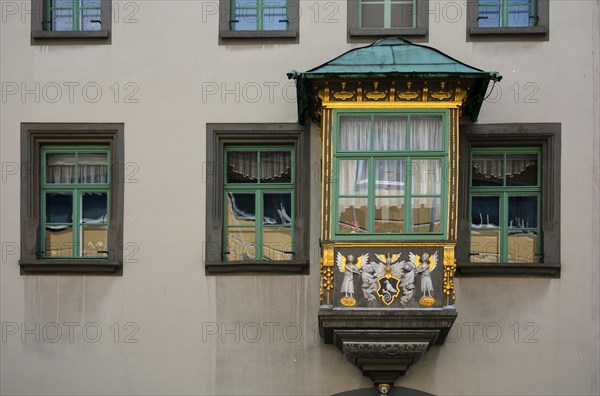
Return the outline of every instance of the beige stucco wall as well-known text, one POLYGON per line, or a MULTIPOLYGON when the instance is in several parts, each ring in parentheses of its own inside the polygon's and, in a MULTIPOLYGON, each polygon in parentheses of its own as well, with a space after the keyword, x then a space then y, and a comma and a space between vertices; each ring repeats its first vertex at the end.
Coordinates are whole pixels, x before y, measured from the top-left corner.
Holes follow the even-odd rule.
MULTIPOLYGON (((333 347, 317 339, 318 283, 319 162, 320 144, 316 127, 312 132, 312 259, 310 276, 253 276, 205 277, 202 259, 205 215, 205 124, 211 122, 294 122, 297 118, 294 90, 284 73, 314 67, 355 46, 346 43, 346 2, 301 0, 300 45, 218 45, 218 17, 213 14, 215 3, 196 1, 116 1, 112 45, 90 46, 30 46, 29 1, 3 2, 0 30, 2 88, 0 150, 2 164, 0 302, 3 337, 0 347, 0 394, 328 394, 372 385, 333 347), (19 162, 19 128, 21 122, 124 122, 126 171, 124 233, 126 263, 123 277, 20 276, 18 266, 20 178, 14 169, 19 162), (39 92, 39 101, 33 95, 8 94, 15 86, 39 92), (57 326, 63 332, 60 341, 52 343, 57 326), (62 86, 62 96, 55 100, 55 85, 62 86), (71 102, 67 86, 76 82, 71 102), (95 101, 97 86, 103 94, 95 101), (221 95, 224 88, 237 93, 221 95)), ((597 0, 551 1, 549 42, 466 43, 464 2, 432 1, 428 44, 475 67, 502 72, 501 96, 492 95, 481 111, 479 122, 562 122, 562 279, 457 279, 457 323, 444 347, 435 347, 396 384, 440 394, 598 394, 598 310, 599 132, 598 63, 600 10, 597 0)))

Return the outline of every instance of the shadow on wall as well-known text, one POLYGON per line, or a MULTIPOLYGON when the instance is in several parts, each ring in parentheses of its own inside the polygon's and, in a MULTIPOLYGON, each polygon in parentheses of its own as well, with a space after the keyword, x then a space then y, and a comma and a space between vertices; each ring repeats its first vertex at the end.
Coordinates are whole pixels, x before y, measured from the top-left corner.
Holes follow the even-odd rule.
MULTIPOLYGON (((388 391, 387 396, 435 396, 433 394, 409 388, 401 387, 391 387, 388 391)), ((377 389, 374 387, 372 388, 365 388, 338 393, 331 396, 381 396, 377 389)))

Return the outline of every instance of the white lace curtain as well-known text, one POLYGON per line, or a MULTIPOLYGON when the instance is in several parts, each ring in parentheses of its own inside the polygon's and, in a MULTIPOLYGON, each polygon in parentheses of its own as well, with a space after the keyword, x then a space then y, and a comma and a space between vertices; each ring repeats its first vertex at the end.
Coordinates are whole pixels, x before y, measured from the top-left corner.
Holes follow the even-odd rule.
MULTIPOLYGON (((261 179, 266 180, 279 178, 286 174, 291 174, 291 157, 290 152, 284 151, 269 151, 267 152, 261 152, 260 171, 261 179)), ((228 166, 232 171, 241 175, 247 179, 258 179, 257 152, 253 151, 239 151, 237 152, 229 152, 228 157, 228 166)))
POLYGON ((46 173, 46 183, 107 183, 107 159, 106 154, 99 154, 87 153, 85 154, 80 154, 78 163, 79 173, 79 181, 75 181, 75 166, 76 162, 75 155, 71 154, 50 154, 47 156, 46 173))
MULTIPOLYGON (((487 158, 482 160, 474 159, 472 162, 473 167, 486 178, 503 178, 503 159, 501 158, 497 159, 487 158)), ((512 158, 506 160, 506 174, 510 177, 524 172, 528 167, 536 164, 536 161, 527 157, 531 157, 531 155, 526 155, 521 158, 514 158, 515 155, 511 155, 512 158)))

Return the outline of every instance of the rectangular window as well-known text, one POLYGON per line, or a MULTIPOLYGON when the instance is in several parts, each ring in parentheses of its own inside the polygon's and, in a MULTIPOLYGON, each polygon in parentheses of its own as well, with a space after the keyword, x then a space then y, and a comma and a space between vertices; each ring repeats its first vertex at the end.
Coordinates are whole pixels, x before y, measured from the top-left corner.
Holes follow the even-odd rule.
POLYGON ((108 146, 83 146, 75 148, 67 146, 50 146, 42 148, 41 213, 42 258, 106 258, 108 253, 107 243, 110 186, 110 152, 108 146))
POLYGON ((427 36, 429 15, 428 10, 428 0, 348 0, 348 40, 363 38, 371 38, 397 36, 427 36))
POLYGON ((478 19, 478 27, 525 27, 536 26, 537 22, 537 13, 536 0, 479 0, 478 19))
POLYGON ((445 236, 447 204, 447 116, 445 112, 349 112, 338 111, 336 115, 333 189, 334 193, 334 216, 336 224, 333 228, 337 239, 350 239, 366 235, 371 239, 441 239, 445 236))
POLYGON ((46 0, 46 19, 44 23, 46 30, 55 31, 94 31, 101 30, 101 0, 46 0))
POLYGON ((28 172, 22 172, 21 187, 21 254, 20 265, 22 274, 76 274, 121 275, 123 263, 123 205, 124 167, 123 124, 67 123, 48 124, 34 123, 22 123, 21 162, 28 172))
POLYGON ((224 191, 225 226, 223 239, 225 243, 223 251, 225 261, 263 260, 285 261, 293 259, 294 197, 294 170, 292 166, 295 160, 292 147, 267 146, 252 148, 240 146, 226 147, 225 157, 226 169, 224 191))
POLYGON ((541 202, 541 183, 540 150, 535 148, 514 148, 510 149, 494 148, 478 148, 471 151, 471 185, 470 212, 471 262, 498 263, 536 263, 540 261, 541 243, 540 206, 541 202))

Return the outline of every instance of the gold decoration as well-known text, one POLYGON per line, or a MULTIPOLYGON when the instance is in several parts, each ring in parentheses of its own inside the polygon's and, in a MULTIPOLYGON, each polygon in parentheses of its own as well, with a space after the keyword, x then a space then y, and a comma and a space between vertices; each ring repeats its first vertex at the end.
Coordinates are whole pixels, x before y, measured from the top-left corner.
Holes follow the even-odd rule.
POLYGON ((340 299, 340 301, 342 305, 350 307, 356 305, 356 301, 354 298, 348 297, 344 297, 340 299))
POLYGON ((374 82, 374 90, 371 92, 367 92, 365 96, 369 99, 376 100, 380 100, 385 98, 386 97, 386 93, 378 90, 379 83, 378 82, 374 82))
POLYGON ((456 297, 453 282, 453 277, 456 270, 456 264, 454 248, 452 247, 444 247, 444 265, 443 288, 444 293, 446 296, 446 304, 449 305, 454 304, 456 297))
POLYGON ((401 99, 407 100, 409 101, 418 98, 419 94, 419 92, 415 91, 411 91, 412 82, 408 81, 407 84, 407 91, 401 92, 397 96, 401 99))
POLYGON ((331 305, 330 293, 333 288, 333 272, 332 268, 328 268, 322 267, 320 272, 321 274, 321 304, 323 303, 323 289, 326 293, 326 301, 327 305, 331 305))
POLYGON ((450 92, 444 91, 436 91, 438 92, 433 92, 431 93, 431 97, 438 100, 445 100, 451 98, 452 94, 450 92))
POLYGON ((346 82, 341 82, 342 91, 336 92, 333 93, 333 97, 344 101, 353 98, 356 94, 353 92, 346 91, 346 82))
POLYGON ((435 303, 435 299, 432 297, 423 297, 419 299, 419 304, 422 306, 426 307, 430 307, 434 305, 435 303))

